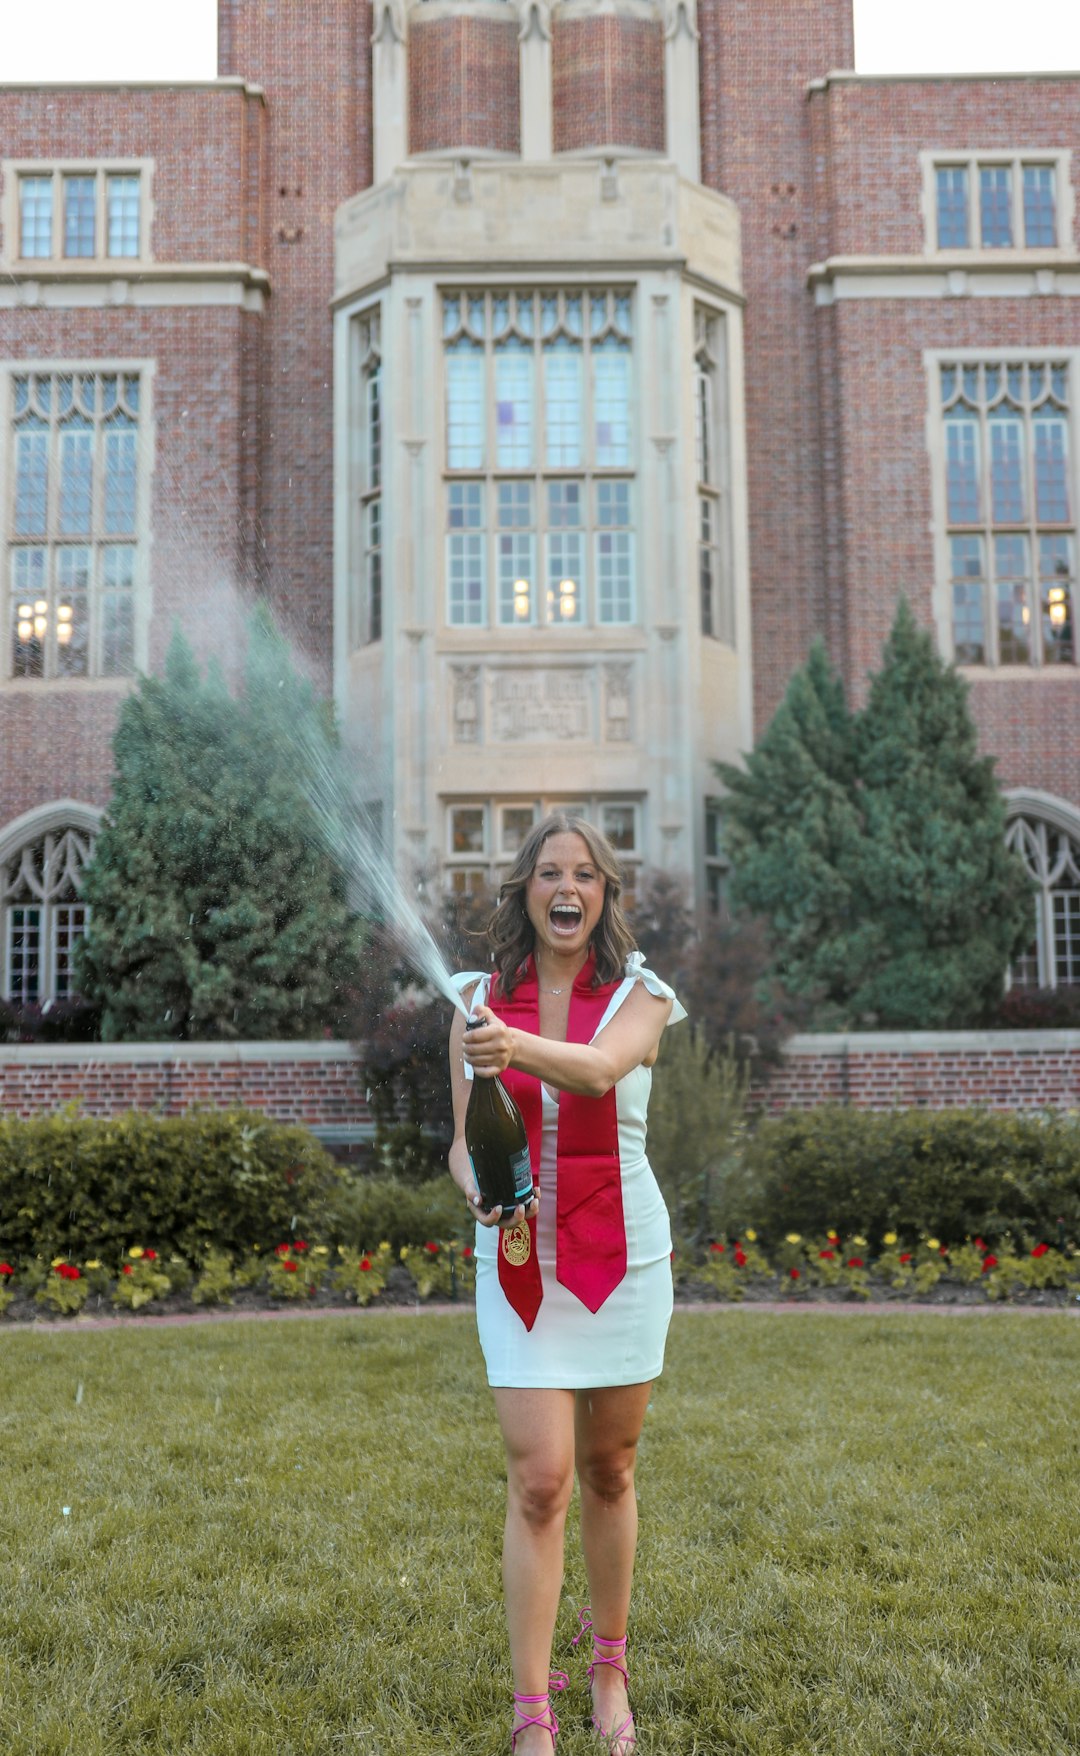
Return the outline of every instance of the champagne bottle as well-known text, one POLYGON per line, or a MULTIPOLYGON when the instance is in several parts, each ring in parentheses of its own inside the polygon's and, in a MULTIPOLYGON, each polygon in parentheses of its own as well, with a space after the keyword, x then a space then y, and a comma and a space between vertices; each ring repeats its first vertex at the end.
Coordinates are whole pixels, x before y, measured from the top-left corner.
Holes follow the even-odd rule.
MULTIPOLYGON (((528 1138, 520 1111, 499 1076, 489 1077, 474 1076, 465 1119, 466 1144, 482 1203, 487 1212, 498 1205, 509 1215, 518 1205, 527 1206, 534 1193, 528 1138)), ((480 1027, 486 1020, 479 1018, 466 1022, 466 1029, 480 1027)))

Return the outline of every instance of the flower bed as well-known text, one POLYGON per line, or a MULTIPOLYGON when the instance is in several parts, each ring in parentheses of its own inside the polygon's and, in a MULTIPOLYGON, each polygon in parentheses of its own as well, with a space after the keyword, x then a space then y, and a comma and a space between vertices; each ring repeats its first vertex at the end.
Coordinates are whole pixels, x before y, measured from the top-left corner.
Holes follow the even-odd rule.
MULTIPOLYGON (((472 1246, 435 1241, 394 1251, 386 1241, 368 1251, 294 1239, 236 1258, 212 1250, 195 1266, 176 1254, 163 1257, 151 1247, 134 1246, 112 1267, 98 1259, 0 1260, 0 1317, 17 1321, 118 1312, 187 1313, 208 1309, 330 1308, 471 1299, 475 1284, 472 1246)), ((845 1238, 834 1228, 811 1238, 792 1231, 766 1250, 753 1228, 738 1237, 712 1240, 701 1258, 672 1257, 677 1298, 686 1303, 762 1301, 883 1303, 907 1300, 942 1304, 1013 1303, 1070 1305, 1080 1301, 1080 1251, 1073 1243, 1006 1239, 992 1248, 979 1236, 953 1246, 931 1236, 906 1243, 890 1231, 874 1246, 860 1233, 845 1238)))

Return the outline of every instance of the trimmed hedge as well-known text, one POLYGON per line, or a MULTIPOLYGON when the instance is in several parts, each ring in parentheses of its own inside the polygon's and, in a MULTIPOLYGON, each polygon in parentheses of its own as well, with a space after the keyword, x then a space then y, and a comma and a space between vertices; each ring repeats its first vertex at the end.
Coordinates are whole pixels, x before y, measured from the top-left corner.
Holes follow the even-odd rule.
POLYGON ((832 1105, 760 1120, 746 1151, 752 1210, 743 1216, 773 1242, 790 1230, 811 1233, 832 1227, 878 1240, 889 1229, 906 1238, 930 1234, 952 1243, 977 1235, 994 1242, 1010 1232, 1037 1238, 1080 1237, 1080 1119, 1055 1113, 1034 1116, 974 1109, 877 1113, 832 1105))
POLYGON ((69 1114, 0 1121, 0 1250, 20 1257, 65 1255, 117 1260, 130 1245, 153 1243, 159 1251, 175 1251, 194 1263, 212 1246, 238 1255, 253 1245, 289 1237, 296 1226, 320 1235, 333 1233, 344 1172, 305 1128, 275 1123, 254 1111, 234 1110, 163 1117, 135 1112, 104 1120, 69 1114))

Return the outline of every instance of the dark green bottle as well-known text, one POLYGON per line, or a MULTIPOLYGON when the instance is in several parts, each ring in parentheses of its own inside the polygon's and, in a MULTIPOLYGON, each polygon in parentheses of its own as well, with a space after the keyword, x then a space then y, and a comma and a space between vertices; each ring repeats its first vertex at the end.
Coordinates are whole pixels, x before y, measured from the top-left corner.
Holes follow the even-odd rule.
MULTIPOLYGON (((481 1200, 486 1212, 498 1205, 509 1214, 519 1205, 526 1206, 533 1198, 534 1190, 528 1139, 521 1113, 499 1076, 489 1077, 474 1076, 465 1119, 465 1139, 481 1200)), ((467 1021, 466 1029, 480 1027, 485 1019, 467 1021)))

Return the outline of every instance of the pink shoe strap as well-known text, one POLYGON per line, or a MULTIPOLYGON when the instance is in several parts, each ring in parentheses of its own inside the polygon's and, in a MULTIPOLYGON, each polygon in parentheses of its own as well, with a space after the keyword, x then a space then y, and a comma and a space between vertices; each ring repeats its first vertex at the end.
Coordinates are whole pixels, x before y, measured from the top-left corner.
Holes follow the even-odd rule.
POLYGON ((538 1695, 531 1695, 514 1692, 515 1715, 520 1722, 513 1728, 511 1739, 511 1749, 513 1753, 519 1733, 531 1725, 540 1726, 551 1734, 553 1750, 559 1725, 550 1703, 550 1693, 566 1689, 569 1680, 564 1672, 554 1671, 549 1675, 549 1692, 538 1695), (532 1716, 522 1710, 528 1707, 542 1706, 542 1711, 532 1716))
POLYGON ((586 1632, 592 1630, 593 1646, 593 1661, 588 1670, 588 1678, 591 1683, 596 1668, 601 1665, 608 1665, 620 1671, 625 1683, 629 1681, 625 1663, 627 1636, 609 1639, 596 1633, 591 1620, 591 1608, 587 1606, 579 1612, 579 1632, 570 1643, 575 1647, 586 1632), (600 1652, 600 1647, 612 1648, 611 1652, 600 1652))

